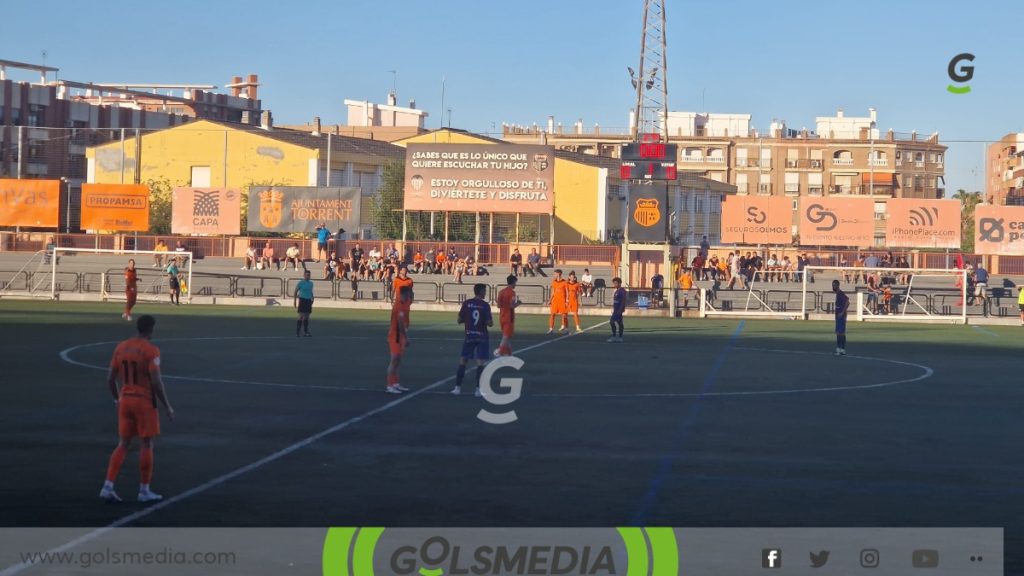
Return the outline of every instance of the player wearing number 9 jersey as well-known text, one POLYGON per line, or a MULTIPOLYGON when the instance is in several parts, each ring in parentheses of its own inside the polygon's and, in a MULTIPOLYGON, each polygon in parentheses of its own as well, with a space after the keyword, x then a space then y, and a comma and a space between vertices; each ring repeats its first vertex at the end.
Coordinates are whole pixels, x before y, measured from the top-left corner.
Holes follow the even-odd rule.
POLYGON ((470 359, 475 359, 477 364, 476 377, 477 386, 475 392, 475 396, 481 396, 479 386, 480 376, 489 354, 489 338, 488 327, 493 326, 493 320, 489 303, 485 299, 487 288, 486 284, 474 284, 474 297, 463 302, 458 317, 458 323, 465 325, 465 338, 456 375, 456 384, 451 393, 457 395, 461 393, 461 386, 465 375, 467 364, 470 359))
POLYGON ((142 446, 140 453, 140 486, 137 500, 144 502, 160 500, 161 496, 150 491, 150 483, 153 472, 153 438, 159 435, 160 427, 157 409, 158 401, 163 404, 170 419, 174 420, 174 411, 169 403, 160 374, 160 351, 150 341, 156 321, 152 316, 144 315, 137 320, 138 336, 121 342, 116 348, 109 367, 108 384, 118 410, 118 433, 120 440, 110 458, 105 482, 100 493, 101 498, 113 502, 121 501, 114 489, 114 484, 134 437, 140 437, 142 446))

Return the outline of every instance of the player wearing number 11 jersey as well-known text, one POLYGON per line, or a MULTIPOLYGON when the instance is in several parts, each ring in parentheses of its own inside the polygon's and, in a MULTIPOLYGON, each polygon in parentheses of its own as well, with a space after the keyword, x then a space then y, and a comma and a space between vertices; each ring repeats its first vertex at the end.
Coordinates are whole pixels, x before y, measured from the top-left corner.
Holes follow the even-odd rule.
POLYGON ((475 359, 477 366, 475 377, 477 383, 475 393, 477 397, 481 396, 479 385, 480 377, 484 366, 490 353, 488 327, 493 326, 493 322, 490 305, 485 299, 487 288, 486 284, 474 284, 474 297, 463 302, 458 317, 458 323, 465 325, 465 338, 456 375, 456 384, 451 393, 457 395, 461 393, 461 387, 469 359, 475 359))
POLYGON ((158 400, 165 407, 169 419, 174 420, 174 411, 167 398, 160 372, 160 351, 150 341, 156 321, 152 316, 144 315, 137 320, 138 336, 121 342, 116 348, 109 367, 108 384, 118 411, 118 433, 120 440, 109 461, 106 479, 99 497, 111 502, 121 502, 114 489, 114 484, 134 437, 140 437, 142 446, 140 452, 140 486, 137 500, 144 502, 160 500, 161 496, 152 492, 150 486, 153 470, 153 439, 161 432, 157 408, 158 400))

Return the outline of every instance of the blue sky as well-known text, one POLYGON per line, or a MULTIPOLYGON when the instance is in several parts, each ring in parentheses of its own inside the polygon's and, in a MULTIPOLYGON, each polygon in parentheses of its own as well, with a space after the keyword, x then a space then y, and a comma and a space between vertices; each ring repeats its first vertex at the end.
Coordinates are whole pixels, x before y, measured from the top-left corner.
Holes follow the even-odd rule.
MULTIPOLYGON (((479 132, 499 130, 501 123, 543 124, 549 114, 568 126, 581 117, 587 126, 625 127, 633 96, 625 66, 638 64, 642 0, 519 0, 499 3, 475 0, 290 2, 181 0, 171 3, 109 1, 94 5, 42 0, 6 4, 0 24, 0 58, 39 63, 42 50, 63 79, 102 82, 167 82, 225 84, 233 75, 260 74, 262 99, 279 123, 302 123, 317 115, 326 123, 344 122, 343 98, 385 100, 396 69, 399 103, 413 99, 430 113, 429 128, 440 124, 442 76, 453 126, 479 132)), ((705 112, 752 113, 755 127, 766 128, 773 118, 785 119, 791 128, 814 127, 814 116, 831 115, 840 106, 850 115, 866 116, 868 107, 877 107, 880 129, 927 134, 937 130, 947 146, 947 190, 983 186, 983 143, 1024 128, 1020 95, 1024 86, 1024 42, 1019 31, 1024 3, 1010 0, 908 2, 864 0, 856 2, 667 0, 669 109, 699 110, 703 91, 705 112), (951 57, 965 51, 977 55, 971 94, 958 96, 947 93, 946 65, 951 57)))

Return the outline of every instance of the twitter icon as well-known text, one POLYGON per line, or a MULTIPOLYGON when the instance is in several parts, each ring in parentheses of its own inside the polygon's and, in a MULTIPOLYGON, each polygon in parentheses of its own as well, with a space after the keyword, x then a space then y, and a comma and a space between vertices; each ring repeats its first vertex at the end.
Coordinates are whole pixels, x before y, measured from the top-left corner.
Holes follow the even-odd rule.
POLYGON ((810 552, 809 556, 810 556, 811 567, 816 568, 820 568, 826 565, 829 559, 830 551, 826 550, 816 553, 810 552))

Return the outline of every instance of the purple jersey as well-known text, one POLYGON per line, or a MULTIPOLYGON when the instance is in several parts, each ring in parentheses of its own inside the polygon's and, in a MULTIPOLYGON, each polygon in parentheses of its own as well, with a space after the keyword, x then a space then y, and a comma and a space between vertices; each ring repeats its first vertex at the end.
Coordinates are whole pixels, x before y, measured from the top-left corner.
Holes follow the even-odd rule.
POLYGON ((485 341, 489 339, 488 331, 488 327, 492 322, 491 309, 489 303, 481 299, 473 298, 463 302, 459 314, 459 322, 465 325, 465 336, 467 342, 474 341, 485 341))

